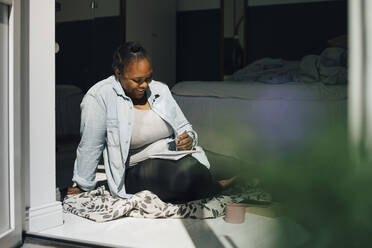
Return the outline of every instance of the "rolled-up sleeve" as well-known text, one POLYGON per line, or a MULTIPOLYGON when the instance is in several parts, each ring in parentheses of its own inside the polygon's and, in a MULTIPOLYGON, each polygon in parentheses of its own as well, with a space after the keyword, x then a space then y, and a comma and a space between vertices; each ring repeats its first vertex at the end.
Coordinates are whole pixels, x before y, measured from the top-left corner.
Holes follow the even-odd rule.
POLYGON ((94 95, 87 94, 84 98, 81 104, 81 122, 80 129, 81 139, 77 151, 74 167, 74 172, 72 181, 77 183, 80 188, 86 191, 93 190, 96 184, 95 176, 97 167, 105 145, 106 133, 106 112, 103 105, 99 103, 98 99, 94 95))
POLYGON ((168 87, 167 90, 167 96, 174 107, 175 111, 175 118, 177 125, 177 135, 179 135, 185 132, 193 139, 192 149, 194 149, 198 144, 198 137, 197 132, 193 129, 191 124, 186 118, 184 114, 170 91, 168 87))

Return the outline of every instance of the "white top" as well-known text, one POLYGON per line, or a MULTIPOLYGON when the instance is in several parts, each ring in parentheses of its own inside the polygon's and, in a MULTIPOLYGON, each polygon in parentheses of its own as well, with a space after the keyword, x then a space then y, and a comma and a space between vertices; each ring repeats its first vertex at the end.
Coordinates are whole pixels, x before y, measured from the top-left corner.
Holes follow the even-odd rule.
POLYGON ((142 147, 148 145, 146 148, 137 153, 130 156, 129 165, 134 165, 139 162, 143 161, 149 158, 154 154, 167 152, 169 151, 168 146, 169 148, 167 137, 171 136, 173 132, 170 126, 162 119, 152 110, 142 110, 134 108, 134 116, 132 135, 130 145, 130 149, 134 149, 142 147))
POLYGON ((201 163, 209 165, 208 161, 204 159, 197 153, 201 153, 201 149, 197 147, 195 150, 170 151, 169 147, 172 142, 174 147, 175 139, 169 138, 173 133, 172 128, 152 110, 139 110, 134 108, 134 123, 132 132, 132 136, 130 144, 130 149, 134 149, 149 145, 137 153, 130 156, 128 165, 133 166, 138 163, 147 159, 154 158, 158 158, 172 160, 177 160, 189 154, 195 153, 196 159, 201 159, 201 163))
POLYGON ((152 110, 141 110, 134 108, 134 120, 131 140, 130 145, 130 149, 134 149, 139 148, 152 143, 161 139, 167 138, 167 137, 171 136, 173 132, 171 127, 152 110))

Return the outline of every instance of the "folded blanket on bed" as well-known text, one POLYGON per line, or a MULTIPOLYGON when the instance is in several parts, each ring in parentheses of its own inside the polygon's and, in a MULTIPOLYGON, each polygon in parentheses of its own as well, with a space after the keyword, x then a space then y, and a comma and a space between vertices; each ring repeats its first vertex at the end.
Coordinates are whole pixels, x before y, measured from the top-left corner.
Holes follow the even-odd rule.
POLYGON ((230 76, 226 77, 226 80, 241 81, 253 81, 270 84, 280 84, 290 82, 295 82, 299 68, 299 62, 295 61, 287 61, 280 59, 267 58, 263 58, 256 61, 236 72, 230 76))
POLYGON ((271 202, 271 195, 259 188, 246 186, 242 193, 231 195, 221 195, 216 197, 194 201, 183 204, 176 204, 166 203, 159 199, 156 195, 149 191, 142 191, 133 195, 130 199, 115 198, 102 186, 97 189, 92 191, 79 194, 66 196, 63 203, 63 209, 68 212, 98 222, 104 222, 124 217, 151 218, 192 218, 197 219, 214 218, 225 215, 225 206, 229 203, 238 203, 244 201, 267 202, 271 202))

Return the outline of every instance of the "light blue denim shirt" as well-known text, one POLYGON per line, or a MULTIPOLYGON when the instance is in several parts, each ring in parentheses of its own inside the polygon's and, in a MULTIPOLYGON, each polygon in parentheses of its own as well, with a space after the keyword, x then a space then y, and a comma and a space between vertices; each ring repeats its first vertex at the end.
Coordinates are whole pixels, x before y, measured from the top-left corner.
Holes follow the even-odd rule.
MULTIPOLYGON (((103 152, 104 162, 108 185, 112 194, 124 198, 132 196, 126 193, 125 186, 125 169, 128 163, 128 157, 133 121, 133 104, 130 98, 125 93, 120 83, 114 76, 111 76, 97 83, 87 92, 82 101, 81 106, 81 124, 80 128, 81 140, 77 149, 77 155, 74 166, 74 174, 72 180, 78 184, 81 189, 88 191, 94 189, 96 184, 95 176, 98 163, 103 152)), ((148 101, 152 109, 156 113, 172 127, 174 134, 174 138, 185 132, 189 133, 193 138, 193 148, 197 143, 197 135, 174 99, 167 85, 153 80, 146 90, 148 101)), ((203 151, 194 157, 200 160, 208 161, 203 151)))

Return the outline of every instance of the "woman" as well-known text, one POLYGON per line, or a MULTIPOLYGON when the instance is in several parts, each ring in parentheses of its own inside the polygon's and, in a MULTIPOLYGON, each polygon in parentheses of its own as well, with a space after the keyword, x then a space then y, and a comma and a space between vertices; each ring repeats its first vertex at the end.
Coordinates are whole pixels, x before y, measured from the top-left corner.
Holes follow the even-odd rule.
MULTIPOLYGON (((162 200, 172 202, 183 202, 212 196, 218 193, 235 178, 218 182, 213 178, 209 169, 210 164, 203 150, 197 146, 197 135, 173 98, 168 88, 165 84, 152 80, 152 69, 150 57, 141 45, 135 42, 127 42, 119 47, 114 55, 113 64, 114 75, 95 84, 86 94, 81 105, 81 140, 77 150, 77 156, 75 163, 73 181, 78 185, 68 189, 68 195, 94 189, 96 184, 95 179, 96 168, 103 152, 104 162, 108 185, 112 194, 124 198, 128 198, 133 194, 142 190, 149 190, 158 195, 162 200)), ((215 169, 213 164, 211 168, 215 169)))

